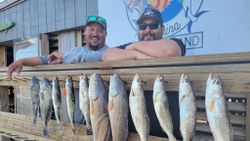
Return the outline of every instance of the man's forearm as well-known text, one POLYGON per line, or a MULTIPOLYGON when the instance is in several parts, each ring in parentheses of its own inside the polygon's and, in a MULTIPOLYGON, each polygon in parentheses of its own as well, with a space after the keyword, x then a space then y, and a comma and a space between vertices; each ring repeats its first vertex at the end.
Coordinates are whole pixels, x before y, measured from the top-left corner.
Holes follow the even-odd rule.
POLYGON ((40 58, 38 57, 33 57, 29 58, 26 58, 20 59, 23 63, 24 66, 31 66, 42 65, 42 62, 40 58))
POLYGON ((135 50, 152 57, 158 58, 162 57, 179 56, 181 55, 181 51, 180 48, 176 42, 172 40, 168 40, 162 39, 163 40, 147 41, 141 41, 134 43, 130 45, 125 49, 130 50, 135 50))
POLYGON ((102 58, 102 61, 123 60, 135 60, 136 58, 136 54, 135 56, 134 51, 130 50, 127 50, 115 48, 111 48, 107 50, 104 54, 102 58))

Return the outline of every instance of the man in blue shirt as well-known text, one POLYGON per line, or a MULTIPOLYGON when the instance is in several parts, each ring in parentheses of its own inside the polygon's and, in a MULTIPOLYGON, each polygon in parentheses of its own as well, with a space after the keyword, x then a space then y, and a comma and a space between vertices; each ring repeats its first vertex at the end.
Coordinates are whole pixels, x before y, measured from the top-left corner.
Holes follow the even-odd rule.
POLYGON ((42 56, 26 58, 21 59, 17 60, 11 64, 9 65, 7 73, 9 78, 11 78, 13 72, 15 71, 18 73, 22 72, 21 71, 23 66, 32 66, 48 64, 62 64, 60 63, 69 64, 76 63, 101 61, 102 56, 105 51, 109 48, 105 43, 107 32, 106 30, 107 28, 106 20, 102 17, 98 16, 89 16, 87 20, 87 21, 84 34, 86 45, 82 47, 74 47, 64 53, 56 52, 54 52, 47 56, 42 56))

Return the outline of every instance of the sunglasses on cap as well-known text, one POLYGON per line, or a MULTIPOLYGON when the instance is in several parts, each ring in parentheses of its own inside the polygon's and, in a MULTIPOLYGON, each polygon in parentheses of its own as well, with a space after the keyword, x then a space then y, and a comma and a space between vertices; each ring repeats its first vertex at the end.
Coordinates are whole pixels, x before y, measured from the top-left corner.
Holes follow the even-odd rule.
POLYGON ((94 21, 104 23, 106 23, 106 21, 103 17, 95 16, 89 16, 87 20, 89 22, 94 21))
POLYGON ((154 23, 148 24, 144 23, 140 23, 139 25, 138 23, 139 30, 144 30, 148 27, 152 30, 157 29, 158 28, 160 24, 158 23, 154 23))

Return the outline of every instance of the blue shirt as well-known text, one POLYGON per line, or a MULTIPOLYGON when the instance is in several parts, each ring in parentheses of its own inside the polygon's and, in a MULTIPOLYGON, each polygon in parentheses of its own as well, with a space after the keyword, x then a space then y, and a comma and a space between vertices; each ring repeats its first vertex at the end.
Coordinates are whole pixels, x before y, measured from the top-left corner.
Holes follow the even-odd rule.
MULTIPOLYGON (((101 61, 102 57, 102 56, 109 47, 105 44, 103 47, 98 50, 94 51, 93 50, 89 50, 86 45, 82 47, 75 47, 71 48, 64 53, 63 56, 63 62, 61 63, 66 64, 82 63, 85 62, 94 62, 101 61)), ((46 56, 39 56, 39 57, 41 60, 42 64, 48 64, 48 57, 46 56)))

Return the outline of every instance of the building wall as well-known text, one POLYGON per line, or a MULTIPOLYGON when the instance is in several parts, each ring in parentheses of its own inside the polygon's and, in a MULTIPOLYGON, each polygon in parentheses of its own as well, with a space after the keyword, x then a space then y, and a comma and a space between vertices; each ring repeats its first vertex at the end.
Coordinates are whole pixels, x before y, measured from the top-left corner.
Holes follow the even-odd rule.
POLYGON ((23 2, 0 12, 0 19, 1 23, 7 21, 11 22, 15 22, 15 26, 7 31, 0 32, 0 42, 5 41, 18 39, 22 39, 36 37, 41 33, 45 33, 57 31, 75 27, 82 26, 86 21, 86 17, 89 15, 98 15, 98 0, 27 0, 23 2))

